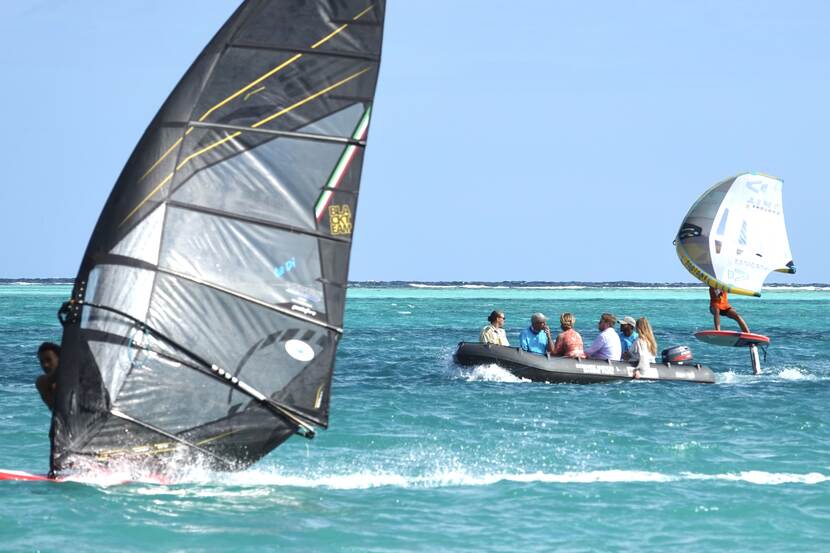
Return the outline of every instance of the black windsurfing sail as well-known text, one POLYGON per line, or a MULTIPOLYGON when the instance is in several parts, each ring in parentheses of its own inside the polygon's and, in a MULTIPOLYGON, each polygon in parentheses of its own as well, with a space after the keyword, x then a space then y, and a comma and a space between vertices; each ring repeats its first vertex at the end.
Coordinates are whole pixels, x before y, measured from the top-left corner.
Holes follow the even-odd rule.
POLYGON ((238 469, 253 463, 295 433, 312 436, 314 426, 327 426, 330 386, 336 347, 341 334, 350 248, 365 144, 380 61, 384 0, 249 0, 243 3, 198 57, 153 120, 123 170, 105 206, 83 257, 70 304, 64 308, 63 348, 52 431, 51 468, 56 471, 121 459, 198 460, 223 469, 238 469))

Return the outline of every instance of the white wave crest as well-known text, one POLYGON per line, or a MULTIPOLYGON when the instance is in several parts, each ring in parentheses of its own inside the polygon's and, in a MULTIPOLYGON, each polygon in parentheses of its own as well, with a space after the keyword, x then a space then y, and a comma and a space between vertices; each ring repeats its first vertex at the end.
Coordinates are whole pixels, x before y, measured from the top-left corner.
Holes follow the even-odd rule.
POLYGON ((352 473, 325 475, 288 475, 262 470, 250 470, 246 472, 216 476, 226 485, 243 486, 278 486, 308 488, 325 488, 342 490, 365 489, 384 487, 427 488, 485 486, 508 482, 519 483, 570 484, 639 483, 647 482, 662 483, 685 481, 718 481, 741 482, 754 485, 779 485, 790 484, 815 485, 830 481, 830 476, 815 472, 805 474, 783 473, 773 473, 762 471, 744 471, 733 473, 712 474, 692 473, 668 474, 658 472, 629 470, 610 470, 552 473, 541 472, 523 473, 498 472, 479 474, 472 474, 463 470, 445 470, 423 475, 406 475, 389 472, 378 472, 364 471, 352 473))
POLYGON ((517 377, 505 369, 495 364, 487 364, 474 367, 471 369, 466 369, 461 372, 461 376, 465 378, 468 382, 476 382, 480 381, 487 382, 507 382, 511 383, 530 382, 530 380, 517 377))
POLYGON ((751 371, 743 372, 735 372, 731 370, 724 372, 715 372, 716 384, 757 384, 771 380, 800 381, 813 381, 825 379, 825 377, 815 375, 804 369, 797 367, 786 367, 781 369, 769 368, 763 368, 761 375, 753 375, 751 371))
POLYGON ((782 369, 777 375, 778 377, 784 380, 791 380, 795 381, 806 380, 812 381, 817 379, 816 375, 811 374, 797 367, 790 367, 782 369))

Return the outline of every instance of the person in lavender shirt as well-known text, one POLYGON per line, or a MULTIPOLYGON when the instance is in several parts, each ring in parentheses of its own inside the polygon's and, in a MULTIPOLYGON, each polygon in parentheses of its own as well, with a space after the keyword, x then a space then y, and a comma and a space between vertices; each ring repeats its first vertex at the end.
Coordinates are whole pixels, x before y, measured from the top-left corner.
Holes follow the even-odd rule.
POLYGON ((621 359, 622 349, 620 338, 615 329, 616 322, 616 318, 613 314, 607 313, 603 313, 598 323, 599 334, 589 347, 585 349, 585 353, 589 358, 605 360, 608 359, 618 361, 621 359))

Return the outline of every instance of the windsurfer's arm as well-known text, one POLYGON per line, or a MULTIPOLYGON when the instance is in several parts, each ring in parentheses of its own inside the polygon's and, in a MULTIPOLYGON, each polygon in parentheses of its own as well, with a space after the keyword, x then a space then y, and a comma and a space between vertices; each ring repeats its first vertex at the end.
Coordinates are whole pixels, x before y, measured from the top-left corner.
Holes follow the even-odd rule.
POLYGON ((46 373, 38 376, 35 383, 37 389, 44 403, 52 411, 54 407, 54 397, 55 379, 52 373, 46 373))

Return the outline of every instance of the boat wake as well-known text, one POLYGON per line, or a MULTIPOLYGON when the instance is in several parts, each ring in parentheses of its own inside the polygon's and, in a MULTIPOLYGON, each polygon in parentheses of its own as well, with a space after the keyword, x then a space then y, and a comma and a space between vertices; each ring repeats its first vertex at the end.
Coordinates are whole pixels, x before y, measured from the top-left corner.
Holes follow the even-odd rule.
POLYGON ((830 379, 830 375, 820 374, 815 374, 804 368, 789 366, 791 367, 771 368, 764 368, 764 372, 760 375, 755 375, 743 371, 737 372, 730 370, 726 372, 715 373, 716 377, 716 384, 755 384, 773 382, 795 382, 799 381, 810 382, 830 379))
POLYGON ((478 365, 471 368, 462 368, 457 370, 457 375, 469 382, 500 382, 513 383, 532 382, 528 379, 517 377, 507 370, 495 364, 478 365))

